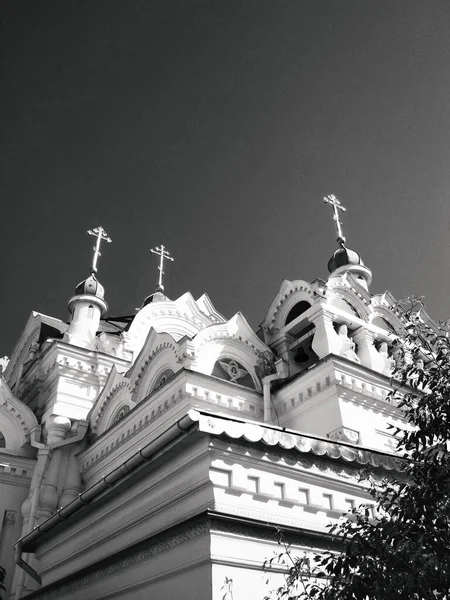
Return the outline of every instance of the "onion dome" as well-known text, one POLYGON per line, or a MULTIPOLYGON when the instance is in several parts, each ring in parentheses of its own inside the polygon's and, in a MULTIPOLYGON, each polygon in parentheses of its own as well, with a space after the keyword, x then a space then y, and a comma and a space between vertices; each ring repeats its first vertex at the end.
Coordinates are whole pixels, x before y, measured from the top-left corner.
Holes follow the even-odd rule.
POLYGON ((353 250, 349 249, 342 242, 339 247, 328 262, 328 269, 331 277, 342 275, 346 272, 350 272, 364 288, 368 291, 370 285, 372 280, 372 272, 364 264, 359 254, 353 250))
POLYGON ((105 298, 104 297, 104 288, 97 279, 94 274, 92 274, 85 280, 84 280, 77 285, 75 289, 75 295, 91 295, 101 299, 105 298))
POLYGON ((343 244, 341 244, 337 251, 336 251, 328 262, 328 269, 330 273, 341 267, 353 265, 365 266, 359 254, 355 251, 348 248, 343 244))

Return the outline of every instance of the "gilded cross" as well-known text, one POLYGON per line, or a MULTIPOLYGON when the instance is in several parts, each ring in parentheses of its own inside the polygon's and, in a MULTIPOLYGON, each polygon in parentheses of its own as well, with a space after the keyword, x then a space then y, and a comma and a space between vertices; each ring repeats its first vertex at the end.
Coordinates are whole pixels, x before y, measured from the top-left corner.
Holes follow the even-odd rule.
POLYGON ((108 236, 105 230, 100 226, 88 231, 88 234, 97 238, 96 245, 97 246, 93 247, 94 253, 92 265, 91 269, 90 269, 93 274, 97 273, 97 261, 99 256, 101 256, 100 249, 100 245, 102 240, 108 243, 112 241, 108 236))
POLYGON ((160 256, 160 263, 158 267, 159 272, 158 287, 160 291, 164 291, 164 287, 162 283, 164 272, 163 267, 164 263, 164 259, 171 260, 173 263, 174 259, 166 249, 164 245, 151 249, 150 252, 159 256, 160 256))
POLYGON ((335 195, 331 194, 323 198, 323 202, 329 204, 333 206, 333 219, 336 224, 337 236, 337 242, 341 245, 345 244, 346 240, 343 234, 342 227, 342 223, 339 217, 339 210, 345 212, 346 208, 343 206, 335 195))

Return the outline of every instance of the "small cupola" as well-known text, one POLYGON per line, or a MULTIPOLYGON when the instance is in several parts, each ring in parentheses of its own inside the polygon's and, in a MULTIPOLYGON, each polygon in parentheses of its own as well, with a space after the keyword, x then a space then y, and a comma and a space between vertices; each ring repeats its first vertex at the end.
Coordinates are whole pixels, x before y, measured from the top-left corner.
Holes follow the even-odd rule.
POLYGON ((75 295, 82 295, 86 294, 95 296, 102 299, 104 298, 104 288, 97 279, 93 273, 89 277, 78 284, 75 289, 75 295))
POLYGON ((97 270, 97 261, 100 254, 100 241, 111 242, 111 240, 101 226, 87 232, 98 239, 94 251, 93 263, 90 270, 91 274, 84 280, 77 285, 75 289, 75 295, 68 301, 68 308, 71 315, 71 320, 67 331, 64 337, 64 341, 79 346, 91 349, 95 349, 96 345, 96 335, 99 328, 101 318, 107 312, 108 306, 104 298, 104 287, 98 280, 96 276, 97 270))
POLYGON ((333 219, 336 225, 338 248, 328 262, 328 268, 330 276, 341 275, 347 272, 351 272, 363 288, 368 290, 372 280, 372 272, 364 264, 359 254, 346 246, 346 239, 343 234, 342 227, 342 223, 339 217, 339 211, 345 212, 346 208, 343 206, 335 195, 330 195, 323 198, 324 202, 333 206, 333 219))

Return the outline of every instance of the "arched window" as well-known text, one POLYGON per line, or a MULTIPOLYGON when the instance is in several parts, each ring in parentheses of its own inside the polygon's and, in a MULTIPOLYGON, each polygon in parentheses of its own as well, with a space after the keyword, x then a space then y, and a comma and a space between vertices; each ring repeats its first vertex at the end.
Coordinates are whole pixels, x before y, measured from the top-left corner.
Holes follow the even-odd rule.
POLYGON ((155 391, 157 389, 162 386, 174 375, 174 371, 170 369, 166 369, 158 378, 156 382, 153 386, 151 390, 151 392, 155 391))
POLYGON ((88 318, 91 319, 93 318, 94 312, 94 307, 91 305, 89 305, 88 310, 88 318))
POLYGON ((4 435, 0 432, 0 448, 4 448, 6 447, 6 443, 4 435))
POLYGON ((215 363, 212 375, 221 379, 242 385, 250 388, 255 389, 255 385, 252 377, 248 371, 236 360, 228 358, 224 358, 219 360, 215 363))
POLYGON ((288 314, 285 321, 285 325, 287 325, 309 309, 311 305, 309 302, 305 301, 301 301, 296 304, 291 309, 288 314))

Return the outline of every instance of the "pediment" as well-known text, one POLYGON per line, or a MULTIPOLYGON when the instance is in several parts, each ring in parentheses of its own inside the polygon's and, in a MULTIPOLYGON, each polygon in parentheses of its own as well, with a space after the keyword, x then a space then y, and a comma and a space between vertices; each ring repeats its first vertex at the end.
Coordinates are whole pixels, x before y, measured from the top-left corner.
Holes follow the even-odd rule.
POLYGON ((179 349, 184 345, 185 337, 178 341, 167 333, 160 333, 153 329, 151 329, 138 357, 127 375, 134 394, 134 400, 138 401, 146 395, 149 385, 149 381, 155 373, 154 365, 158 361, 158 367, 175 369, 178 363, 179 349), (138 393, 136 393, 136 388, 140 388, 138 393))
POLYGON ((196 300, 196 303, 199 309, 210 319, 216 322, 225 322, 226 320, 222 314, 217 311, 209 297, 205 292, 201 297, 196 300))
POLYGON ((94 433, 97 433, 99 429, 99 425, 103 418, 117 392, 122 389, 126 390, 127 394, 131 400, 130 382, 128 378, 117 371, 115 366, 113 366, 109 374, 106 382, 101 392, 97 398, 87 418, 94 433))

